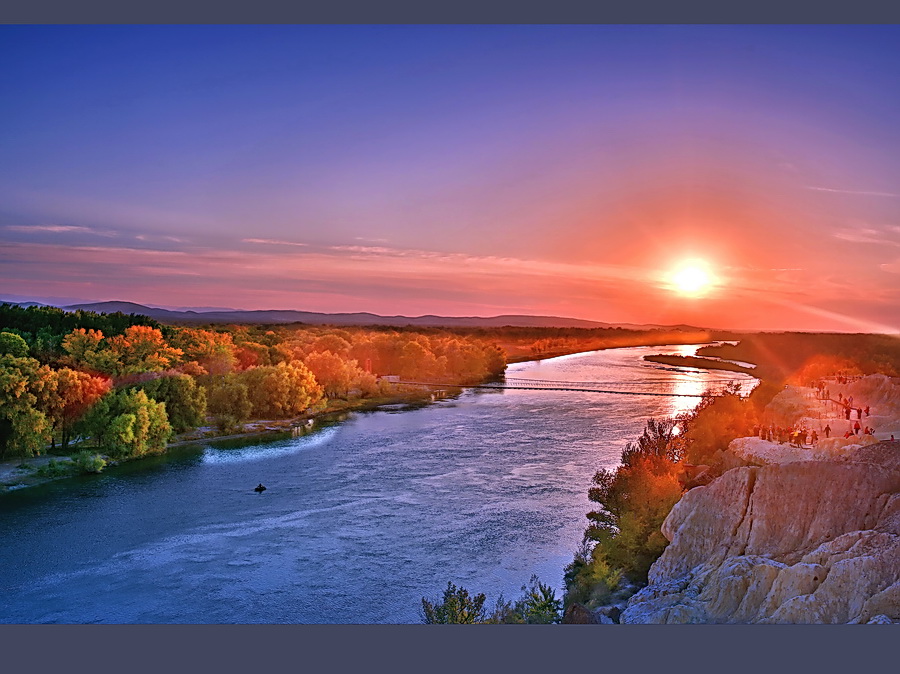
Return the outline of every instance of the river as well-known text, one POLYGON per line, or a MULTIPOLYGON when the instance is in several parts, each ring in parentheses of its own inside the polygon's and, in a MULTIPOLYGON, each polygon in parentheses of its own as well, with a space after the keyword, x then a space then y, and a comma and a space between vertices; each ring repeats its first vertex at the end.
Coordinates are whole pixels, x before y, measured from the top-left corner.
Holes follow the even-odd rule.
MULTIPOLYGON (((480 389, 416 409, 355 413, 340 423, 322 425, 308 435, 176 449, 168 455, 108 469, 101 475, 74 478, 0 495, 0 623, 418 623, 422 595, 437 599, 448 581, 486 595, 490 607, 499 594, 514 600, 533 572, 561 593, 563 570, 580 541, 591 505, 586 494, 594 471, 616 466, 625 443, 639 436, 646 418, 666 416, 694 407, 698 398, 619 395, 577 392, 480 389), (261 495, 252 490, 260 481, 268 487, 261 495)), ((697 345, 615 349, 510 365, 506 376, 545 380, 598 382, 615 389, 696 395, 731 380, 756 381, 746 375, 670 367, 642 361, 643 354, 693 355, 697 345)))

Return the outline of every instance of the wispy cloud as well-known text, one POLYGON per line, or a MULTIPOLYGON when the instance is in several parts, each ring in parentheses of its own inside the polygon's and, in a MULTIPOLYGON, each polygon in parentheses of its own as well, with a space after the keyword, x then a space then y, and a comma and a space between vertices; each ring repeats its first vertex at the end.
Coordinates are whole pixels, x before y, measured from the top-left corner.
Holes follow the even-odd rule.
POLYGON ((816 191, 854 195, 867 196, 887 197, 894 198, 900 198, 900 193, 896 193, 875 191, 853 190, 838 189, 815 186, 806 186, 806 189, 816 191))
POLYGON ((135 239, 144 242, 165 241, 179 243, 185 243, 188 241, 183 238, 167 235, 155 235, 139 234, 135 235, 135 239))
POLYGON ((855 243, 866 243, 875 244, 883 246, 900 246, 900 228, 893 226, 889 226, 881 228, 877 228, 869 226, 862 227, 850 227, 838 229, 832 232, 832 237, 844 241, 855 243))
POLYGON ((60 224, 44 224, 42 225, 11 225, 5 226, 5 230, 24 233, 46 232, 51 233, 73 233, 88 234, 107 237, 114 237, 118 235, 114 230, 101 230, 85 226, 68 225, 60 224))
POLYGON ((281 245, 303 247, 309 246, 307 243, 296 242, 281 240, 255 238, 245 238, 240 240, 245 243, 268 245, 281 245))

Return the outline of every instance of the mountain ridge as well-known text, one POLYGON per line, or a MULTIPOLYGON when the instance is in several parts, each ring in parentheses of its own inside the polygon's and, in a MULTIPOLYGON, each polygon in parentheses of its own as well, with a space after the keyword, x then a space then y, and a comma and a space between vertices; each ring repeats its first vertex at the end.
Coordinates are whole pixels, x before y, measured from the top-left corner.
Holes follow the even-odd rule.
MULTIPOLYGON (((59 307, 66 311, 86 310, 101 313, 112 313, 117 312, 138 314, 166 322, 203 324, 208 323, 301 323, 317 325, 369 325, 439 327, 545 327, 594 329, 599 328, 615 328, 639 330, 659 329, 682 330, 703 330, 694 326, 621 323, 610 323, 563 317, 508 314, 488 317, 470 316, 440 316, 431 314, 419 316, 406 316, 402 315, 386 316, 368 312, 342 312, 330 313, 293 310, 281 310, 181 311, 150 307, 132 302, 116 300, 67 305, 59 307)), ((20 302, 22 306, 39 304, 34 302, 20 302)))

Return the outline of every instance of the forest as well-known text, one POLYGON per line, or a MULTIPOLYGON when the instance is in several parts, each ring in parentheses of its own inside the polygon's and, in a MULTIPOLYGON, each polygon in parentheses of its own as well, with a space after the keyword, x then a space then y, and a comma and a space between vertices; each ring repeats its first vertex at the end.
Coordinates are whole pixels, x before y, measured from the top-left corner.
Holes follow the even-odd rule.
POLYGON ((317 326, 240 326, 180 327, 161 324, 145 316, 64 311, 55 307, 0 305, 0 459, 25 458, 51 452, 81 451, 75 461, 95 469, 107 457, 117 461, 163 452, 172 436, 210 423, 218 433, 237 432, 250 419, 292 419, 304 413, 325 410, 332 401, 350 402, 397 395, 398 387, 379 378, 386 375, 432 382, 475 383, 502 373, 507 365, 503 350, 488 339, 477 339, 438 330, 417 331, 317 326))

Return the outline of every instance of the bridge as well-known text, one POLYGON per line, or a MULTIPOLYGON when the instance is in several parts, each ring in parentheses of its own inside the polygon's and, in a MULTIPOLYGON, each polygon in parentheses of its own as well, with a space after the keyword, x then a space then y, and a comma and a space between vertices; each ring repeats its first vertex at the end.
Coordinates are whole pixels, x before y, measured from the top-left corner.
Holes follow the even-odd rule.
MULTIPOLYGON (((627 390, 606 388, 609 382, 580 382, 549 380, 539 380, 515 378, 507 378, 502 382, 483 384, 452 384, 444 382, 398 381, 394 383, 415 386, 420 386, 432 388, 465 388, 488 389, 535 390, 598 393, 606 394, 669 397, 681 397, 700 398, 703 394, 672 393, 655 391, 627 390)), ((714 384, 726 384, 736 380, 713 380, 705 383, 714 384)), ((710 395, 719 396, 723 393, 712 393, 710 395)))

